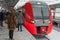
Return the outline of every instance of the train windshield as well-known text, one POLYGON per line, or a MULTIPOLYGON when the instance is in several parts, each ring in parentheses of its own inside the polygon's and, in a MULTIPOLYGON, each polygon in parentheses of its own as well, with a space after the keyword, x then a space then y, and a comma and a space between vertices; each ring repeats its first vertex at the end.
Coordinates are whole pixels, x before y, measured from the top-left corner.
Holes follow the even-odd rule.
POLYGON ((43 19, 41 18, 45 19, 49 19, 49 15, 48 6, 46 5, 42 5, 34 4, 32 5, 33 9, 33 14, 35 19, 43 19))

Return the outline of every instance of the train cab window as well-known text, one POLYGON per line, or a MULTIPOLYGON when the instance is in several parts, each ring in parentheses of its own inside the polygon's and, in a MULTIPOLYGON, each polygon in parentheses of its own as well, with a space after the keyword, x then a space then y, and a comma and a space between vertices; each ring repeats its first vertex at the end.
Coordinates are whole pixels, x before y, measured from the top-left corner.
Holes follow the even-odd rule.
POLYGON ((35 19, 40 19, 44 18, 45 19, 49 19, 49 15, 48 6, 46 5, 40 5, 34 4, 32 5, 33 9, 33 14, 35 19))
POLYGON ((49 14, 48 7, 46 6, 44 7, 42 7, 42 8, 44 19, 49 19, 49 14))

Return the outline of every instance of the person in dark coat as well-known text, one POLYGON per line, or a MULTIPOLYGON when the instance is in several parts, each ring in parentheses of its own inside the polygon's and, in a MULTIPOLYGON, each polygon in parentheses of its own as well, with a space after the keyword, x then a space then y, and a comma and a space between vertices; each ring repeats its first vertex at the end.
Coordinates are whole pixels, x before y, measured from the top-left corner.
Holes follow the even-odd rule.
POLYGON ((11 11, 11 12, 7 17, 7 21, 9 33, 9 39, 11 39, 12 40, 13 38, 14 31, 18 23, 18 20, 15 14, 15 11, 11 11))
POLYGON ((0 12, 0 26, 3 27, 3 24, 4 16, 3 12, 0 12))

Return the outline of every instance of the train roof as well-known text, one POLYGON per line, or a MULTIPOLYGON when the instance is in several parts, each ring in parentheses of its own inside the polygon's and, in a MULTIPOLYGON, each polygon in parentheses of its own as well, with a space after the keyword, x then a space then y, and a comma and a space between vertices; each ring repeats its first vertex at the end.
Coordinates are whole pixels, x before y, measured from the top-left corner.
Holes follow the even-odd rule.
POLYGON ((25 5, 27 2, 31 2, 31 4, 41 4, 46 5, 48 4, 44 2, 46 1, 34 0, 28 0, 24 1, 23 0, 19 1, 15 6, 14 9, 18 9, 25 5))
POLYGON ((43 5, 47 5, 47 3, 43 1, 31 1, 30 0, 31 4, 36 4, 34 5, 38 4, 41 5, 39 4, 43 5))

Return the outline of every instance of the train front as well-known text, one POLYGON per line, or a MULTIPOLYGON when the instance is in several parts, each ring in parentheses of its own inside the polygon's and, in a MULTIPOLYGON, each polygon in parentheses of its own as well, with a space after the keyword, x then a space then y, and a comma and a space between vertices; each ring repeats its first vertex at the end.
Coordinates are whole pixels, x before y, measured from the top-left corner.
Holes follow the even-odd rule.
POLYGON ((31 1, 31 2, 26 4, 25 6, 27 6, 25 8, 27 11, 26 15, 27 13, 30 17, 31 18, 29 22, 29 20, 27 17, 28 20, 26 21, 25 19, 25 23, 24 23, 26 28, 27 28, 30 33, 34 35, 42 35, 40 36, 45 35, 46 35, 50 33, 52 30, 52 18, 51 11, 50 11, 48 6, 45 2, 37 1, 31 1), (32 15, 33 15, 33 16, 32 17, 32 15))

